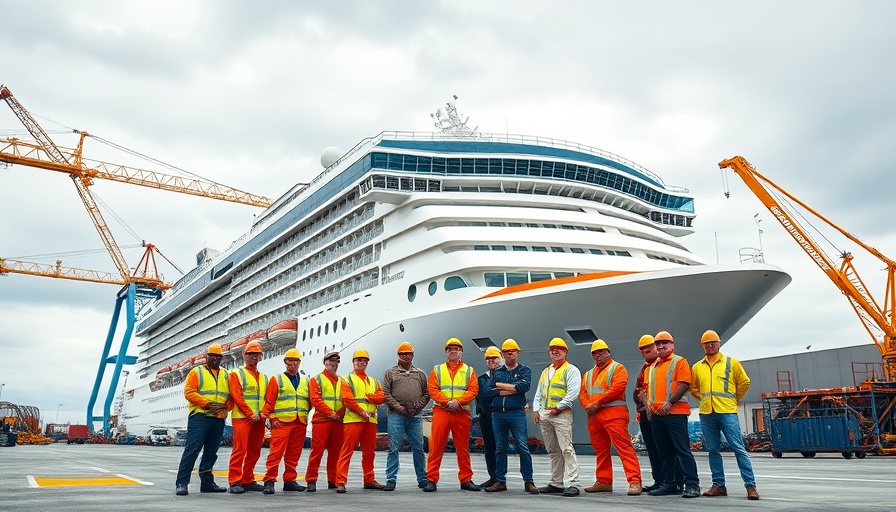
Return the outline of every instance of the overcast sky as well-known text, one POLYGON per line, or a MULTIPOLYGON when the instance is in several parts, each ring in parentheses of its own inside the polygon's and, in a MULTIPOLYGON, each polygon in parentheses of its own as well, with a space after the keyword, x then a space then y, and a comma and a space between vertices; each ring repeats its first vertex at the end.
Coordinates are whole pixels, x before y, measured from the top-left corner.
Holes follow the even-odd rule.
MULTIPOLYGON (((384 130, 432 130, 430 113, 458 94, 458 107, 480 131, 548 136, 591 145, 622 155, 654 171, 669 185, 687 187, 696 199, 697 233, 682 241, 705 262, 737 263, 740 248, 761 245, 767 261, 792 274, 793 282, 723 348, 742 359, 868 343, 870 339, 844 298, 735 175, 729 175, 730 199, 726 199, 718 161, 737 154, 745 155, 760 171, 854 234, 893 257, 896 252, 890 200, 896 131, 896 69, 893 65, 895 4, 886 1, 602 2, 463 1, 321 2, 288 1, 4 2, 0 47, 4 65, 0 78, 61 146, 73 146, 77 139, 56 130, 77 128, 210 179, 273 198, 318 173, 321 149, 332 145, 344 150, 384 130)), ((18 275, 0 277, 0 336, 2 400, 41 407, 47 420, 83 422, 117 287, 18 275)), ((17 166, 0 170, 0 256, 115 272, 71 183, 63 174, 17 166), (64 254, 90 249, 93 255, 64 254)), ((202 246, 224 249, 247 229, 257 208, 109 182, 97 182, 90 190, 107 206, 104 214, 121 247, 151 241, 186 271, 202 246)), ((167 172, 88 139, 84 156, 167 172)), ((860 272, 873 293, 880 295, 885 281, 881 262, 860 260, 860 272)), ((29 138, 12 112, 0 104, 0 137, 29 138)), ((133 265, 143 250, 124 250, 133 265)), ((174 280, 178 273, 165 265, 164 277, 174 280)))

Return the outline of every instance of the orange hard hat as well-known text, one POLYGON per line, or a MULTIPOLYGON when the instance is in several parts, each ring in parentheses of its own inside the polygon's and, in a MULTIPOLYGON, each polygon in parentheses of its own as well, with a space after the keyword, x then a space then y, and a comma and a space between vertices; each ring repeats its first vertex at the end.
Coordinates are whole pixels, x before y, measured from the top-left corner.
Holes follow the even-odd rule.
POLYGON ((256 341, 251 341, 245 346, 244 353, 263 353, 262 347, 260 343, 256 341))
POLYGON ((412 346, 409 342, 403 342, 398 346, 397 351, 398 354, 405 353, 413 353, 414 351, 413 347, 412 346))
POLYGON ((669 332, 665 331, 659 331, 654 337, 655 341, 671 341, 675 342, 672 336, 669 332))
POLYGON ((708 330, 703 333, 701 340, 701 344, 713 342, 721 342, 719 335, 713 330, 708 330))
POLYGON ((217 343, 213 343, 211 344, 210 344, 207 350, 207 354, 212 355, 223 355, 222 347, 221 344, 217 343))

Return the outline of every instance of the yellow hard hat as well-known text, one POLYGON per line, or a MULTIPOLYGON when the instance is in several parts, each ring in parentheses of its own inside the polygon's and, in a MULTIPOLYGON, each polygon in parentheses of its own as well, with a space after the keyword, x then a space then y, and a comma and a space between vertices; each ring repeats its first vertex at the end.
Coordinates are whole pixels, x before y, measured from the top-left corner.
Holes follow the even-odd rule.
POLYGON ((361 348, 358 348, 354 353, 352 357, 352 359, 364 358, 369 360, 371 358, 370 357, 368 353, 365 349, 361 348))
POLYGON ((719 335, 713 330, 708 330, 703 333, 701 340, 701 344, 713 342, 721 342, 719 335))
POLYGON ((517 342, 513 339, 508 339, 503 342, 501 349, 502 353, 503 351, 512 350, 520 350, 520 348, 517 342))
POLYGON ((665 331, 659 331, 654 337, 655 341, 671 341, 675 342, 672 336, 669 332, 665 331))
POLYGON ((600 339, 598 339, 593 342, 591 346, 591 350, 590 350, 592 353, 598 350, 604 349, 609 350, 609 348, 607 344, 604 340, 600 339))
POLYGON ((500 358, 501 356, 501 352, 495 346, 491 346, 486 349, 484 356, 486 359, 492 357, 496 357, 500 358))
POLYGON ((222 347, 221 344, 217 343, 213 343, 211 344, 210 344, 207 350, 207 354, 212 355, 223 355, 222 347))
POLYGON ((289 348, 291 349, 288 349, 284 356, 284 360, 287 359, 296 359, 301 360, 301 358, 300 354, 298 350, 294 348, 289 348))
POLYGON ((648 334, 645 334, 639 339, 638 344, 638 349, 643 348, 654 344, 655 342, 654 337, 648 334))
POLYGON ((562 338, 556 337, 549 342, 549 348, 555 347, 559 347, 568 350, 568 347, 566 343, 562 338))
POLYGON ((413 354, 414 350, 412 346, 409 342, 403 342, 398 346, 397 351, 397 353, 400 354, 404 352, 409 352, 413 354))
POLYGON ((445 344, 446 351, 448 347, 453 346, 457 346, 463 349, 463 345, 461 341, 459 339, 455 338, 450 338, 445 344))
POLYGON ((256 341, 250 341, 246 346, 243 353, 263 353, 262 347, 260 343, 256 341))

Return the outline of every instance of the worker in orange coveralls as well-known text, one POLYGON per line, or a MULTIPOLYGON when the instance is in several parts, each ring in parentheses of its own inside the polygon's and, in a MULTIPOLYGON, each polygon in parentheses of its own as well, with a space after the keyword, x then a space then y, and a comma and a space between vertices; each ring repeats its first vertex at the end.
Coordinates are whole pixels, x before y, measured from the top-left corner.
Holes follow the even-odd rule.
POLYGON ((624 366, 612 359, 608 345, 601 339, 594 341, 591 346, 591 355, 596 365, 583 376, 579 400, 588 415, 587 424, 590 440, 596 456, 596 479, 593 485, 584 489, 587 492, 612 492, 613 471, 610 452, 611 442, 619 455, 629 484, 627 495, 640 495, 642 491, 640 466, 628 431, 629 413, 625 398, 625 392, 628 381, 628 373, 624 366))
POLYGON ((342 400, 346 410, 343 422, 343 441, 339 458, 336 480, 336 493, 344 493, 350 462, 355 448, 360 444, 362 455, 363 489, 383 490, 385 486, 374 479, 374 454, 376 443, 377 426, 376 407, 385 402, 385 395, 382 388, 376 379, 367 375, 366 371, 369 361, 369 353, 364 349, 357 349, 353 355, 353 372, 344 377, 342 389, 342 400))
POLYGON ((265 432, 265 417, 261 415, 267 383, 267 377, 256 369, 263 352, 261 345, 256 341, 250 341, 245 347, 243 357, 245 365, 229 373, 229 381, 230 393, 235 405, 231 413, 233 428, 233 444, 230 458, 229 473, 230 493, 240 494, 250 491, 262 492, 265 488, 256 482, 254 468, 259 458, 265 432))
POLYGON ((328 488, 335 489, 338 459, 343 440, 343 418, 345 411, 341 396, 341 392, 344 381, 338 376, 337 372, 341 357, 337 351, 331 351, 323 357, 324 371, 309 380, 309 399, 314 411, 312 418, 312 444, 305 476, 307 487, 306 492, 316 492, 318 475, 324 451, 327 451, 327 474, 328 488))
POLYGON ((427 482, 423 489, 424 492, 436 492, 440 466, 450 432, 455 444, 457 461, 459 469, 458 474, 461 490, 480 491, 481 487, 472 482, 473 474, 468 444, 470 437, 472 422, 470 403, 476 398, 479 389, 477 376, 474 370, 462 362, 463 344, 456 338, 451 338, 444 344, 448 362, 433 367, 428 379, 428 391, 434 403, 429 456, 427 463, 427 482))
POLYGON ((275 494, 274 486, 278 473, 280 461, 284 459, 285 469, 283 475, 283 491, 304 491, 306 487, 296 482, 297 474, 296 468, 300 457, 306 436, 307 418, 310 407, 308 377, 299 374, 301 358, 297 349, 291 348, 285 353, 284 360, 286 371, 270 378, 265 396, 265 404, 261 415, 270 417, 271 427, 270 449, 266 462, 266 472, 264 478, 264 494, 275 494))

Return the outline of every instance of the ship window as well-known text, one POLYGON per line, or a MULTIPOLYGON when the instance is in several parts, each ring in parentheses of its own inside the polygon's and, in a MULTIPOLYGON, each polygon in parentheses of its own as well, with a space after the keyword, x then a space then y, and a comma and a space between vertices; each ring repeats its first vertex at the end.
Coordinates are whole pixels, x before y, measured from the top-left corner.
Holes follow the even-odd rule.
POLYGON ((412 284, 413 285, 410 285, 408 289, 407 296, 409 302, 413 302, 415 300, 417 291, 416 285, 412 284))
POLYGON ((493 273, 485 272, 484 277, 485 283, 487 287, 505 287, 505 278, 504 273, 493 273))
POLYGON ((619 256, 631 257, 631 253, 627 251, 616 251, 616 255, 619 256))
POLYGON ((487 223, 483 221, 474 221, 470 223, 471 226, 482 227, 487 226, 487 223))
POLYGON ((458 174, 461 172, 461 168, 460 159, 456 158, 448 158, 447 161, 447 174, 458 174))
POLYGON ((566 251, 561 247, 552 246, 551 248, 551 252, 560 253, 562 253, 566 251))
POLYGON ((508 225, 510 227, 521 227, 524 225, 521 223, 513 222, 509 222, 508 225))
POLYGON ((593 254, 598 255, 602 255, 603 253, 603 251, 599 249, 589 249, 590 253, 593 254))
POLYGON ((430 296, 434 295, 436 293, 437 289, 437 285, 435 281, 432 281, 428 286, 428 292, 430 296))
POLYGON ((321 326, 318 326, 317 329, 317 336, 321 336, 321 326))
POLYGON ((561 228, 567 230, 574 230, 575 228, 574 226, 568 225, 561 225, 561 228))
POLYGON ((552 279, 552 276, 550 272, 530 272, 530 278, 531 282, 541 281, 548 280, 552 279))
POLYGON ((554 272, 555 279, 556 278, 561 278, 574 277, 575 274, 572 272, 554 272))
POLYGON ((528 272, 507 272, 507 286, 510 286, 528 283, 528 272))
POLYGON ((583 250, 585 249, 579 248, 574 247, 570 249, 572 253, 582 254, 586 251, 583 250))
POLYGON ((324 334, 329 334, 329 323, 326 323, 324 327, 324 334))
POLYGON ((538 224, 534 223, 526 223, 526 227, 533 228, 537 228, 538 226, 538 224))
POLYGON ((307 337, 307 331, 303 330, 302 342, 303 341, 305 341, 307 337))
POLYGON ((566 329, 566 330, 575 345, 589 345, 599 338, 590 328, 583 328, 581 329, 566 329))
POLYGON ((309 339, 313 339, 314 335, 314 329, 312 328, 308 330, 309 334, 309 339))
POLYGON ((483 351, 490 347, 496 346, 494 342, 488 336, 483 338, 472 338, 472 340, 477 347, 483 351))
POLYGON ((347 323, 347 319, 344 317, 342 321, 342 325, 341 326, 344 331, 346 328, 347 323))
POLYGON ((489 222, 488 224, 489 226, 500 227, 506 227, 506 223, 502 222, 489 222))
POLYGON ((525 246, 517 246, 516 245, 512 246, 512 248, 513 251, 528 251, 528 248, 525 246))
POLYGON ((492 251, 506 251, 506 247, 502 245, 492 245, 491 248, 492 251))
POLYGON ((461 277, 457 276, 451 276, 445 279, 444 286, 445 291, 448 291, 456 289, 468 287, 466 283, 461 277))
POLYGON ((489 246, 485 245, 474 245, 473 248, 477 251, 485 251, 489 250, 489 246))
POLYGON ((333 330, 334 334, 336 333, 338 325, 338 321, 334 320, 333 325, 333 330))
POLYGON ((535 252, 548 252, 547 248, 543 246, 533 246, 532 249, 535 252))
POLYGON ((555 229, 556 227, 556 225, 552 224, 543 224, 543 227, 546 228, 550 228, 555 229))

